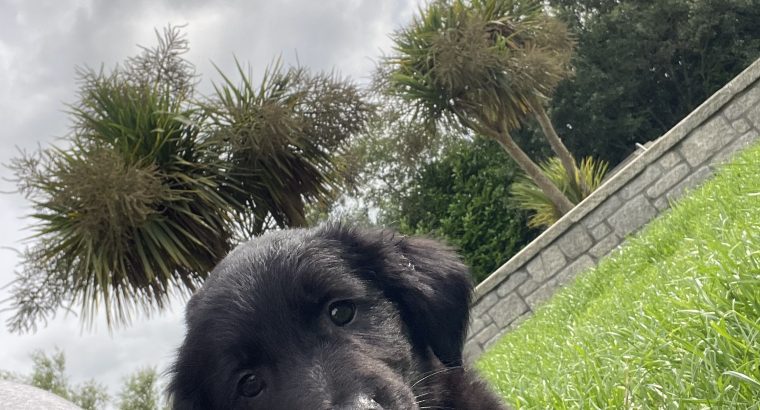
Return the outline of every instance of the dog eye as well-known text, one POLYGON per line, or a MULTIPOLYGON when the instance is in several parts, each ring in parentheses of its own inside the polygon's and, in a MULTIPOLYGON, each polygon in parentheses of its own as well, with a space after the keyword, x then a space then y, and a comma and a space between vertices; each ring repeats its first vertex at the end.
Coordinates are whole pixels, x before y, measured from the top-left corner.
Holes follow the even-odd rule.
POLYGON ((240 395, 247 397, 254 397, 261 393, 265 386, 264 381, 259 377, 254 374, 246 374, 239 381, 237 390, 240 395))
POLYGON ((343 326, 347 324, 352 321, 355 315, 355 306, 353 302, 346 300, 334 302, 328 306, 328 310, 331 321, 338 326, 343 326))

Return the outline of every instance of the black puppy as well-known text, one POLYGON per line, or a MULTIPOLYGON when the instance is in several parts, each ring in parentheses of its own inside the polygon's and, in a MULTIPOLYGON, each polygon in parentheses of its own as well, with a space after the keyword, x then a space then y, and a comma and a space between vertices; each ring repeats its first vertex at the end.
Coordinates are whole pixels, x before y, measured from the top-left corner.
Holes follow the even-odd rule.
POLYGON ((238 247, 216 267, 201 290, 187 303, 187 333, 175 364, 169 390, 175 409, 307 409, 312 410, 433 409, 505 409, 480 379, 462 367, 462 350, 468 322, 468 309, 472 288, 466 268, 452 251, 431 240, 403 237, 387 231, 364 230, 333 224, 310 230, 288 230, 266 234, 238 247))

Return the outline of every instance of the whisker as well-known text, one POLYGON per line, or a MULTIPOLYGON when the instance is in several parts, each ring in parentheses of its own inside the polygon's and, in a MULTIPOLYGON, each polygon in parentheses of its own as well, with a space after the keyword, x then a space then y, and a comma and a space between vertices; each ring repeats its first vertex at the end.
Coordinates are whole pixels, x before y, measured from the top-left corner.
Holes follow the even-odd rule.
POLYGON ((445 373, 451 371, 463 368, 460 366, 457 366, 453 367, 448 367, 434 371, 427 375, 423 377, 416 382, 411 385, 411 388, 413 388, 425 380, 430 378, 431 377, 445 373))
POLYGON ((433 394, 436 392, 431 391, 429 392, 428 392, 416 395, 414 397, 416 400, 421 399, 425 396, 428 396, 433 394))

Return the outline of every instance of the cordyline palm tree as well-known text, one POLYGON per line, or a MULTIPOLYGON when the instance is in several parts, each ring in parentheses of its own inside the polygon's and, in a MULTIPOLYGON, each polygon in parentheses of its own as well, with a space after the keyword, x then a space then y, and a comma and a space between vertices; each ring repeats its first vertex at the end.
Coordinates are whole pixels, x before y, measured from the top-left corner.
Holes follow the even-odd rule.
POLYGON ((269 228, 302 226, 306 225, 305 204, 310 203, 323 205, 334 199, 346 182, 342 158, 346 154, 347 138, 359 132, 366 126, 372 107, 363 102, 363 96, 355 85, 339 78, 334 74, 311 74, 302 67, 283 68, 277 60, 265 73, 258 87, 252 84, 250 75, 238 64, 239 84, 223 74, 223 84, 215 86, 215 94, 204 106, 210 118, 210 141, 219 147, 229 166, 228 175, 239 183, 225 188, 226 193, 245 205, 244 211, 235 213, 236 220, 246 235, 256 235, 269 228))
MULTIPOLYGON (((601 185, 608 167, 608 163, 604 161, 594 160, 591 156, 581 160, 576 175, 576 182, 570 178, 558 158, 553 157, 541 165, 542 171, 557 186, 564 192, 573 203, 579 203, 601 185), (582 177, 585 182, 582 186, 579 181, 582 177)), ((532 213, 528 221, 528 227, 546 229, 559 220, 563 215, 552 201, 536 185, 531 179, 522 176, 511 185, 510 190, 519 207, 532 213)))
POLYGON ((257 234, 269 228, 304 224, 304 204, 310 201, 329 201, 342 184, 340 164, 333 162, 351 134, 364 126, 370 109, 354 85, 330 75, 312 75, 303 69, 284 70, 275 64, 257 89, 246 76, 238 87, 225 77, 225 83, 217 88, 217 95, 200 106, 192 101, 195 70, 180 57, 188 46, 177 27, 167 28, 156 49, 148 49, 110 74, 81 69, 79 102, 70 108, 74 126, 66 148, 49 148, 22 155, 12 163, 20 191, 33 203, 33 242, 22 255, 22 267, 12 288, 9 328, 15 331, 35 330, 38 321, 45 321, 61 307, 81 309, 84 324, 91 324, 96 312, 104 311, 108 326, 128 323, 134 311, 153 312, 164 307, 173 293, 191 293, 244 233, 257 234))
POLYGON ((574 43, 565 26, 556 19, 545 14, 539 1, 527 0, 438 0, 429 4, 411 24, 394 35, 395 54, 386 60, 389 74, 386 81, 391 93, 406 99, 414 105, 416 115, 436 122, 457 123, 486 137, 495 139, 564 214, 574 207, 572 203, 511 138, 510 131, 519 127, 532 116, 537 120, 552 148, 560 159, 568 175, 577 175, 575 161, 556 133, 543 107, 559 81, 570 74, 569 61, 574 43))
POLYGON ((35 321, 53 313, 59 304, 80 305, 83 320, 89 322, 99 309, 105 312, 108 323, 128 321, 130 312, 139 307, 147 311, 165 306, 170 290, 192 291, 201 283, 206 274, 230 248, 232 233, 230 210, 240 206, 220 189, 225 182, 223 161, 200 138, 201 113, 163 92, 160 86, 145 86, 128 82, 120 75, 82 71, 80 102, 70 110, 76 126, 69 139, 70 147, 44 149, 16 160, 15 165, 21 191, 31 200, 35 211, 32 215, 35 242, 23 256, 23 269, 13 290, 16 315, 8 322, 13 330, 32 328, 35 321))

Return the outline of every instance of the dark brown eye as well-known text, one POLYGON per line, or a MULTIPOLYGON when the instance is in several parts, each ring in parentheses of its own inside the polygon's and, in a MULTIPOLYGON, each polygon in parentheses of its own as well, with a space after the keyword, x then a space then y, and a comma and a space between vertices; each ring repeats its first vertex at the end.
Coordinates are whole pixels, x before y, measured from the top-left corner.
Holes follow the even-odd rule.
POLYGON ((246 374, 239 381, 237 390, 240 395, 247 397, 254 397, 261 393, 265 386, 264 381, 259 377, 254 374, 246 374))
POLYGON ((334 302, 328 306, 328 310, 331 321, 338 326, 343 326, 351 322, 355 315, 355 306, 353 302, 346 300, 334 302))

